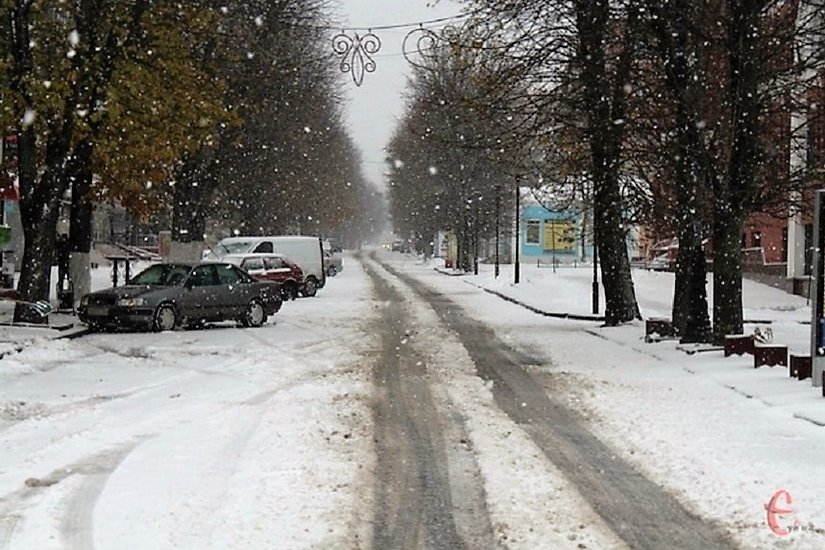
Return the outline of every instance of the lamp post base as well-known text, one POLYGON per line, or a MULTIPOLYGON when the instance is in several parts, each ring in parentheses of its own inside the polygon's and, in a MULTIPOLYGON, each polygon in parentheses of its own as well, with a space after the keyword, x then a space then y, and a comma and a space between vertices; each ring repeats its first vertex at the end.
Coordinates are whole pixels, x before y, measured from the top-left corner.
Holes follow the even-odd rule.
POLYGON ((592 286, 592 314, 598 314, 599 310, 599 286, 598 281, 593 281, 592 286))

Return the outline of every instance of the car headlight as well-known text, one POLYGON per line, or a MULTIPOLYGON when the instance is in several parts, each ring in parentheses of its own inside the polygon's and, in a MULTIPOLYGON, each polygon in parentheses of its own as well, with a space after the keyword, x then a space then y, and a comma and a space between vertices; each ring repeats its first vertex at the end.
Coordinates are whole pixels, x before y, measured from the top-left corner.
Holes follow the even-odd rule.
POLYGON ((126 297, 118 300, 118 306, 128 308, 139 307, 147 305, 147 301, 143 298, 135 297, 126 297))

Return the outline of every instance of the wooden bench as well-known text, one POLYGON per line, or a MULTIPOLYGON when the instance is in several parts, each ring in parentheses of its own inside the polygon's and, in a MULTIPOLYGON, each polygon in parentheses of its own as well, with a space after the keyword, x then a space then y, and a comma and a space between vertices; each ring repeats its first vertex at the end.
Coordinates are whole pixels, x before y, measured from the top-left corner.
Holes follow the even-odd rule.
POLYGON ((659 338, 671 338, 676 336, 676 332, 675 328, 670 320, 665 318, 650 318, 645 321, 645 341, 649 342, 654 341, 653 335, 658 335, 659 338))
POLYGON ((780 345, 760 344, 754 344, 753 354, 754 356, 754 368, 764 365, 771 366, 781 365, 788 366, 788 350, 787 346, 780 345))
POLYGON ((809 355, 790 354, 789 359, 789 376, 795 377, 799 380, 803 380, 812 377, 812 361, 809 355))
POLYGON ((752 335, 726 335, 724 338, 724 356, 727 357, 731 355, 742 355, 746 353, 754 354, 754 339, 752 335))
POLYGON ((15 289, 11 288, 9 289, 0 289, 0 299, 7 300, 17 300, 17 294, 15 289))

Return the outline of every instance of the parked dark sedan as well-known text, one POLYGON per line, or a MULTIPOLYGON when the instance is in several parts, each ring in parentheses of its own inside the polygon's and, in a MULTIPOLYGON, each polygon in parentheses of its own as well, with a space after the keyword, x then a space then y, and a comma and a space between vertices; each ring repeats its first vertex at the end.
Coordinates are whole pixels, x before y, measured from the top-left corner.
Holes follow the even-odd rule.
POLYGON ((219 262, 182 263, 155 264, 134 276, 126 285, 89 293, 82 298, 77 313, 80 320, 94 329, 128 327, 149 329, 157 331, 171 330, 181 325, 197 327, 206 322, 235 320, 248 327, 258 327, 265 323, 268 316, 278 311, 282 303, 279 287, 277 283, 256 280, 247 273, 231 263, 219 262))

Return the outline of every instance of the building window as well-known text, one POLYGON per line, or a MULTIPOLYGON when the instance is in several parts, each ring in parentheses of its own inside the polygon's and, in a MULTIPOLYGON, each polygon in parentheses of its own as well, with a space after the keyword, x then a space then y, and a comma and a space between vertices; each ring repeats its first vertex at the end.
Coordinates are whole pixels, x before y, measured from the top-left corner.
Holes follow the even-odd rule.
POLYGON ((751 235, 751 244, 752 248, 760 248, 762 247, 761 236, 761 232, 757 231, 753 231, 751 235))
POLYGON ((572 252, 574 250, 575 238, 575 222, 568 220, 546 220, 544 234, 544 250, 572 252))
POLYGON ((527 220, 526 224, 526 228, 525 243, 531 245, 536 245, 540 244, 540 220, 534 220, 527 220))

